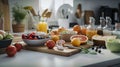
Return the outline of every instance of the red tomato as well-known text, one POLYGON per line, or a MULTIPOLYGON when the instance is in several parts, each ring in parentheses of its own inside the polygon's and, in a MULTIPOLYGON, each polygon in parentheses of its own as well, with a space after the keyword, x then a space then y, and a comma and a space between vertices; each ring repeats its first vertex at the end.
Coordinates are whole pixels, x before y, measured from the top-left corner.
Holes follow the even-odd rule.
POLYGON ((10 45, 10 47, 9 45, 6 49, 6 52, 9 57, 12 57, 16 54, 17 50, 15 46, 10 45))
POLYGON ((53 49, 54 45, 55 47, 55 42, 53 40, 49 40, 46 42, 46 46, 50 49, 53 49))
POLYGON ((15 43, 14 45, 17 49, 17 51, 20 51, 22 48, 22 44, 20 43, 15 43))

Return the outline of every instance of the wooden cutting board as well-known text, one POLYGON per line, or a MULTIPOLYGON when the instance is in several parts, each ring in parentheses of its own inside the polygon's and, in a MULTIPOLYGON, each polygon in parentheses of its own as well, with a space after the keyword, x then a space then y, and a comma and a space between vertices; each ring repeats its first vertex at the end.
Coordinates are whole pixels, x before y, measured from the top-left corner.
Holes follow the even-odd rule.
MULTIPOLYGON (((78 49, 71 49, 67 47, 64 47, 64 48, 63 52, 62 50, 58 50, 57 47, 52 48, 54 49, 49 49, 45 46, 35 46, 37 47, 33 46, 28 46, 27 44, 24 48, 25 50, 29 50, 34 51, 45 53, 53 54, 62 56, 66 56, 67 57, 75 54, 80 52, 82 50, 78 49)), ((83 45, 80 47, 86 48, 90 48, 91 45, 85 44, 87 45, 83 45)), ((67 43, 67 44, 64 45, 71 45, 67 43)))

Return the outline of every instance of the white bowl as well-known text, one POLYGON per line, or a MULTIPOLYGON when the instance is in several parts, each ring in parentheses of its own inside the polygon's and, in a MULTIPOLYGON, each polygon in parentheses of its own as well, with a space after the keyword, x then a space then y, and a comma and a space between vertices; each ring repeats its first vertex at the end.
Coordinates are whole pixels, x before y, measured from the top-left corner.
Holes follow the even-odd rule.
POLYGON ((44 44, 51 38, 46 38, 44 39, 32 40, 27 39, 23 39, 23 40, 27 45, 34 46, 44 46, 44 44))

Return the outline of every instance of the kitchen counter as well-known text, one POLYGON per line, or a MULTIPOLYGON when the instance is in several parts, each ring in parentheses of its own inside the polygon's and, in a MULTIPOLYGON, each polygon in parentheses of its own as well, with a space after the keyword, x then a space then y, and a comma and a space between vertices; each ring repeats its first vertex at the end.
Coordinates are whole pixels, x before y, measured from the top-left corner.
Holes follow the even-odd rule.
POLYGON ((105 66, 117 67, 119 66, 120 67, 120 53, 112 53, 108 50, 104 49, 101 54, 98 53, 97 55, 89 54, 84 54, 80 53, 73 55, 69 57, 67 57, 55 55, 44 53, 37 52, 25 50, 23 50, 19 52, 17 52, 17 54, 13 57, 7 57, 7 55, 5 54, 1 54, 0 57, 0 67, 79 67, 83 66, 90 67, 107 67, 105 66))
MULTIPOLYGON (((102 49, 102 53, 98 53, 97 55, 89 54, 78 53, 69 57, 67 57, 55 55, 45 53, 35 52, 36 51, 21 50, 20 52, 16 52, 18 53, 13 57, 8 57, 7 54, 0 54, 0 67, 79 67, 83 66, 88 67, 105 67, 109 66, 114 67, 120 67, 120 53, 112 53, 108 50, 106 49, 102 49)), ((15 42, 21 41, 21 39, 19 36, 15 38, 14 41, 15 42)))

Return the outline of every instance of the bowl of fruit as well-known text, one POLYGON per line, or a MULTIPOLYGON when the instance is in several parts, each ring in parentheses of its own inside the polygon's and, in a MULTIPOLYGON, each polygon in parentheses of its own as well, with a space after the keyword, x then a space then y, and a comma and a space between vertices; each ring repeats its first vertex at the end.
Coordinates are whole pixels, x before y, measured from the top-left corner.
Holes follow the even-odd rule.
POLYGON ((24 42, 25 43, 27 44, 25 45, 34 46, 44 46, 45 43, 49 40, 50 40, 50 38, 48 34, 41 32, 30 32, 32 33, 28 33, 22 34, 22 39, 24 42))
POLYGON ((12 42, 13 38, 13 35, 2 30, 0 30, 0 48, 5 48, 9 46, 12 42))

